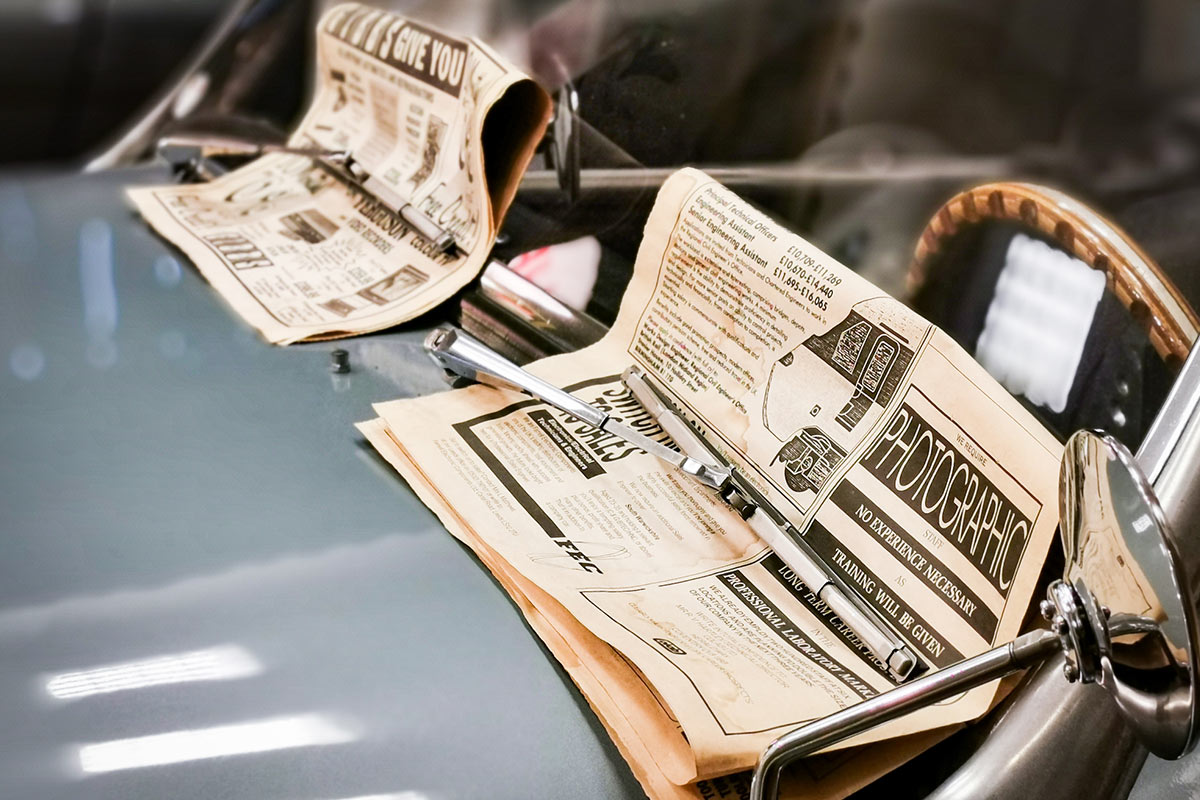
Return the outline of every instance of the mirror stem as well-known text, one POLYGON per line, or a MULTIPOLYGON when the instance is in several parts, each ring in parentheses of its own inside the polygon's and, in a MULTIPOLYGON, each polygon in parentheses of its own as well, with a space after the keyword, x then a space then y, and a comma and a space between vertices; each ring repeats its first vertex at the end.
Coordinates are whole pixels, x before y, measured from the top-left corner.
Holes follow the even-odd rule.
POLYGON ((1041 662, 1062 649, 1059 637, 1050 631, 1039 629, 1018 637, 1011 642, 933 673, 803 726, 782 736, 765 749, 756 767, 751 786, 751 800, 778 797, 779 780, 783 767, 792 762, 917 709, 940 701, 1041 662))

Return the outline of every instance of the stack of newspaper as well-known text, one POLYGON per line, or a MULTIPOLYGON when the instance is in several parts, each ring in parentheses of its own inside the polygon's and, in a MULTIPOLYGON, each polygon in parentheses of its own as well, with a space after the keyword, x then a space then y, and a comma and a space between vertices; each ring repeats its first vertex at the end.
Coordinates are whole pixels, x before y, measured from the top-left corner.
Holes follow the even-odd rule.
MULTIPOLYGON (((831 568, 887 621, 930 670, 945 667, 1014 637, 1020 628, 1057 523, 1058 442, 947 335, 696 170, 682 170, 664 183, 647 225, 633 276, 615 325, 604 339, 585 350, 537 362, 530 370, 650 437, 667 438, 621 382, 621 371, 635 364, 665 388, 671 400, 798 530, 831 568)), ((796 726, 890 689, 897 680, 729 507, 701 485, 636 447, 525 395, 478 386, 439 395, 385 403, 359 429, 455 534, 492 571, 579 686, 652 798, 735 797, 746 793, 745 773, 766 744, 796 726)), ((954 726, 978 717, 998 699, 993 684, 969 692, 860 735, 791 774, 788 794, 820 798, 842 797, 929 746, 954 726)))

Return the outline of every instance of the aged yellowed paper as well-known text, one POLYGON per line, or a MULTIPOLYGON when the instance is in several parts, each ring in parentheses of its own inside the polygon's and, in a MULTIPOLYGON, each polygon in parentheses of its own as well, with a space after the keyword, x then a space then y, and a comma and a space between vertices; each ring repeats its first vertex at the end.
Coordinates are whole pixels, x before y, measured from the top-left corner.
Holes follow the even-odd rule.
MULTIPOLYGON (((648 222, 633 278, 611 333, 591 348, 532 364, 530 370, 648 436, 667 437, 620 381, 623 368, 638 365, 666 388, 674 402, 787 517, 829 565, 889 622, 931 669, 943 668, 1017 635, 1057 523, 1058 442, 947 335, 699 172, 685 169, 665 182, 648 222)), ((577 678, 598 713, 642 770, 680 786, 749 768, 765 745, 787 730, 893 688, 894 681, 845 624, 712 492, 639 449, 524 395, 480 386, 440 395, 382 404, 364 432, 448 526, 558 630, 578 625, 622 665, 593 681, 577 678)), ((996 685, 971 691, 851 739, 846 747, 943 729, 982 715, 996 697, 996 685)), ((843 776, 874 774, 917 751, 902 738, 888 750, 867 748, 876 769, 854 769, 843 776)), ((572 674, 599 673, 606 656, 589 647, 570 647, 572 674)), ((835 780, 812 788, 812 796, 838 796, 835 780)))
POLYGON ((388 12, 354 3, 332 8, 319 23, 317 33, 317 90, 310 109, 290 141, 295 145, 349 153, 368 177, 364 182, 348 180, 335 166, 297 155, 270 154, 209 183, 131 188, 128 196, 152 227, 179 247, 238 312, 275 344, 342 336, 385 328, 412 318, 442 302, 475 277, 486 260, 499 225, 549 117, 549 98, 528 78, 478 40, 455 38, 388 12), (455 238, 453 252, 442 252, 395 213, 406 202, 455 238))

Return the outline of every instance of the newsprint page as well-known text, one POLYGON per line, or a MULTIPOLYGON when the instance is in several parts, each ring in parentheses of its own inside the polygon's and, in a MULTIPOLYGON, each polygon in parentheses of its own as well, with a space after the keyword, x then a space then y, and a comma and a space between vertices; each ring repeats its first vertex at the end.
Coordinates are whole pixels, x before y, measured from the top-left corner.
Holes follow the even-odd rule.
MULTIPOLYGON (((1060 444, 947 335, 698 171, 686 169, 669 178, 658 195, 617 321, 605 339, 582 351, 536 362, 530 369, 651 437, 667 438, 619 381, 622 369, 637 364, 667 388, 677 406, 781 509, 836 571, 882 613, 931 669, 945 667, 1017 635, 1055 529, 1060 444)), ((439 395, 381 404, 361 430, 445 523, 493 571, 583 691, 652 797, 739 796, 745 779, 699 782, 748 769, 767 743, 792 728, 893 688, 894 683, 845 625, 710 491, 642 451, 521 394, 478 386, 439 395)), ((907 716, 846 742, 852 750, 817 759, 792 777, 791 794, 824 799, 843 796, 989 708, 998 693, 994 683, 907 716)))
POLYGON ((349 152, 370 177, 364 185, 343 178, 335 166, 297 155, 270 154, 208 183, 130 188, 128 195, 149 225, 181 249, 240 315, 276 344, 351 335, 389 327, 414 317, 451 296, 480 272, 518 183, 549 120, 550 100, 532 81, 478 40, 458 39, 381 10, 353 3, 333 8, 319 21, 317 35, 317 89, 308 113, 290 140, 296 146, 349 152), (407 202, 455 238, 456 252, 441 252, 394 213, 407 202))

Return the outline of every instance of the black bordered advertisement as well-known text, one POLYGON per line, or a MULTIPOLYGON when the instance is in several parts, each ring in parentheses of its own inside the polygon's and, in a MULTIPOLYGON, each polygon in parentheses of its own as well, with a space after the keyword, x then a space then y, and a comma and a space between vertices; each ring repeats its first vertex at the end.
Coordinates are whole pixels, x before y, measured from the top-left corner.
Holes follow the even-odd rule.
MULTIPOLYGON (((729 716, 721 702, 711 702, 701 687, 712 682, 694 678, 688 671, 711 668, 707 655, 667 637, 632 628, 613 607, 621 598, 651 591, 669 592, 684 586, 710 595, 731 611, 728 635, 739 650, 746 646, 742 634, 757 636, 776 662, 770 668, 789 672, 797 683, 815 679, 826 682, 827 692, 840 707, 873 696, 893 685, 884 668, 868 656, 855 634, 802 584, 774 554, 768 551, 738 563, 664 583, 579 590, 581 597, 687 678, 725 735, 752 734, 793 726, 812 716, 812 708, 798 707, 779 720, 788 709, 759 707, 752 710, 753 717, 770 720, 766 726, 729 716), (831 640, 842 648, 829 649, 831 640)), ((457 434, 546 535, 548 552, 530 556, 537 561, 602 575, 612 560, 622 557, 621 548, 594 541, 579 541, 559 525, 488 445, 478 428, 525 411, 521 430, 542 435, 587 482, 607 473, 605 466, 642 452, 533 400, 525 400, 454 425, 457 434)), ((626 393, 617 376, 606 376, 569 385, 566 390, 602 404, 622 421, 657 439, 666 436, 626 393)))

